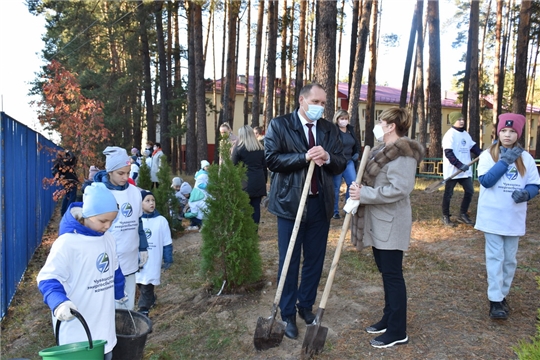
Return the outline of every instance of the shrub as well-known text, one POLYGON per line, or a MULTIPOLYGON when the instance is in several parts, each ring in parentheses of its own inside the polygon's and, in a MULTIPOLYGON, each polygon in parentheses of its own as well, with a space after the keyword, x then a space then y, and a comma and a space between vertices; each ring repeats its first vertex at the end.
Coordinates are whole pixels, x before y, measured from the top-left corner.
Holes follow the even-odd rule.
MULTIPOLYGON (((537 330, 536 335, 531 337, 530 341, 520 340, 518 345, 514 347, 514 350, 518 356, 519 360, 531 360, 540 359, 540 308, 537 311, 537 324, 536 326, 537 330)), ((540 290, 540 275, 536 279, 540 290)))
POLYGON ((175 195, 175 191, 170 186, 172 178, 171 169, 168 163, 165 155, 162 155, 160 167, 156 175, 160 186, 152 191, 156 200, 156 208, 160 214, 168 220, 171 230, 176 231, 182 230, 181 225, 181 221, 177 219, 178 214, 173 209, 179 208, 179 202, 175 195))
POLYGON ((141 165, 140 164, 139 174, 137 178, 137 186, 141 188, 141 189, 150 190, 152 186, 152 184, 150 172, 150 168, 146 163, 145 159, 143 159, 141 165))
POLYGON ((253 209, 249 203, 249 197, 242 189, 242 180, 246 178, 246 167, 236 167, 230 158, 230 150, 231 146, 229 142, 222 142, 220 153, 222 160, 220 165, 215 164, 209 167, 209 183, 207 188, 209 195, 207 202, 207 209, 201 232, 203 241, 201 249, 202 261, 201 269, 204 275, 215 287, 220 288, 225 279, 228 288, 237 288, 243 285, 255 283, 262 277, 262 263, 260 254, 257 227, 252 218, 253 209))

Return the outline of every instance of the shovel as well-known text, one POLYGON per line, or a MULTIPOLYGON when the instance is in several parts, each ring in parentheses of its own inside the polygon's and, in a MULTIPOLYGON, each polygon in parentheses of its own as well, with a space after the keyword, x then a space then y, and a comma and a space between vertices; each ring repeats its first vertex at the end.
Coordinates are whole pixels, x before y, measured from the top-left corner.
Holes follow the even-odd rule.
MULTIPOLYGON (((453 174, 449 177, 440 181, 437 181, 429 185, 424 191, 428 193, 431 193, 437 190, 449 180, 450 180, 456 176, 463 172, 463 170, 459 170, 453 174)), ((479 157, 478 157, 474 159, 474 160, 467 164, 467 166, 471 166, 472 165, 479 160, 479 157)))
POLYGON ((268 318, 258 317, 257 324, 254 336, 254 345, 257 351, 268 349, 279 346, 282 341, 285 332, 286 324, 283 320, 276 320, 276 315, 278 306, 286 278, 288 269, 292 255, 300 225, 313 174, 315 162, 311 161, 308 169, 294 225, 286 255, 283 265, 280 278, 278 285, 276 294, 271 311, 271 316, 268 318))
MULTIPOLYGON (((304 340, 302 346, 302 358, 310 358, 314 355, 323 350, 325 342, 327 336, 328 328, 321 325, 326 305, 336 272, 342 249, 343 243, 351 221, 351 213, 347 213, 345 217, 340 236, 335 252, 333 260, 323 294, 314 321, 309 325, 307 325, 304 340)), ((359 185, 361 182, 363 173, 369 157, 370 148, 369 146, 365 146, 360 165, 357 174, 356 181, 359 185)))

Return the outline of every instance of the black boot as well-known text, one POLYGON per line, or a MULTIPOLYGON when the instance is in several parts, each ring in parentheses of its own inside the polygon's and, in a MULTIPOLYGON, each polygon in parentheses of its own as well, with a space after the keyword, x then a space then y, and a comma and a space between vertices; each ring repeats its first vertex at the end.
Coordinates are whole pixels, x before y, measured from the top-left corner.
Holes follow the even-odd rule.
POLYGON ((442 220, 444 225, 450 227, 455 227, 456 225, 455 223, 450 220, 450 216, 448 215, 443 215, 442 220))
POLYGON ((296 315, 293 315, 288 317, 284 317, 282 320, 286 322, 285 335, 285 336, 291 339, 296 339, 298 336, 298 329, 296 325, 296 315))
POLYGON ((297 305, 298 314, 300 317, 300 318, 304 320, 307 325, 312 324, 315 319, 316 316, 313 313, 311 309, 299 307, 297 305))
POLYGON ((508 318, 508 314, 506 312, 503 307, 502 302, 494 302, 490 301, 490 310, 489 314, 490 318, 497 320, 505 320, 508 318))

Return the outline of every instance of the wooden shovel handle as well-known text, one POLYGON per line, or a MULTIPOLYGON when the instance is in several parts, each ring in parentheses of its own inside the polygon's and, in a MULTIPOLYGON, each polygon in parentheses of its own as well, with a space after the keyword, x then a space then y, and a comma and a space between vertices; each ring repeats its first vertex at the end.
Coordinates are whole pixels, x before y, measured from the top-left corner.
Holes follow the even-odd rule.
POLYGON ((282 293, 288 270, 290 262, 294 248, 302 217, 309 191, 314 170, 315 162, 311 160, 306 177, 300 201, 294 225, 286 255, 283 265, 274 302, 274 304, 278 304, 280 300, 282 293))
MULTIPOLYGON (((351 220, 351 213, 347 213, 345 217, 340 236, 335 252, 333 260, 323 294, 319 305, 319 309, 325 309, 326 305, 333 282, 342 250, 343 245, 345 237, 349 227, 351 220)), ((369 146, 365 146, 359 168, 357 174, 356 181, 359 185, 362 180, 363 173, 369 158, 370 148, 369 146)))
MULTIPOLYGON (((458 170, 453 174, 445 179, 431 183, 427 188, 426 186, 425 192, 432 193, 443 185, 449 180, 453 179, 456 176, 463 172, 463 170, 458 170)), ((472 165, 479 160, 479 156, 473 160, 469 163, 465 165, 470 166, 472 165)))

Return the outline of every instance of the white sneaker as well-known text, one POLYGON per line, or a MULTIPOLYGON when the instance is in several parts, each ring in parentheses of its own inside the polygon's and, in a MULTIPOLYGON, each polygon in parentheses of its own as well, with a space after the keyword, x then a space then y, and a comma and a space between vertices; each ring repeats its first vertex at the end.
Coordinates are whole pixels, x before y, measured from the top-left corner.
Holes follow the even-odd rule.
POLYGON ((199 227, 197 226, 190 226, 186 229, 189 231, 195 230, 199 230, 199 227))

